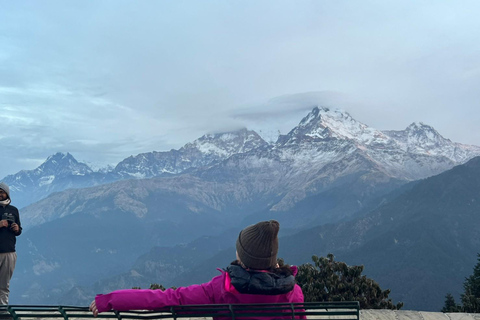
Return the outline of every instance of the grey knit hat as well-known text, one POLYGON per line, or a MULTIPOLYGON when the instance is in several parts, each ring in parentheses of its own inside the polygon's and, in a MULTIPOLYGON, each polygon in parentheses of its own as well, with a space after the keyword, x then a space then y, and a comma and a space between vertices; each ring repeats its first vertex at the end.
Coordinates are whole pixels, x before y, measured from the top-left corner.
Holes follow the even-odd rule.
POLYGON ((236 250, 241 261, 246 267, 254 269, 268 269, 275 266, 277 262, 278 244, 279 223, 273 219, 269 221, 264 221, 247 227, 241 231, 236 243, 236 250))
POLYGON ((10 192, 9 187, 6 183, 2 182, 0 182, 0 189, 4 190, 6 193, 9 199, 10 199, 10 192))

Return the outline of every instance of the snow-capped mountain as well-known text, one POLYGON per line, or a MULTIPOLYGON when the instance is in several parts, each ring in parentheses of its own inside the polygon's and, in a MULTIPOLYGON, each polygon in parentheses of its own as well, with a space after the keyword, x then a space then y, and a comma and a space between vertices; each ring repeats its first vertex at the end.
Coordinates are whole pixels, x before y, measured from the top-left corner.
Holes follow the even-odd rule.
MULTIPOLYGON (((276 184, 282 186, 283 196, 279 202, 273 206, 271 210, 285 210, 291 207, 297 202, 311 195, 320 193, 338 184, 340 180, 351 179, 366 184, 373 188, 378 187, 392 179, 405 182, 424 178, 443 172, 480 154, 480 147, 463 145, 444 138, 429 126, 413 124, 403 131, 390 131, 382 132, 357 121, 344 111, 315 107, 299 124, 286 135, 280 136, 276 144, 261 156, 265 167, 264 172, 278 172, 276 184)), ((259 154, 249 153, 242 166, 255 169, 259 154)), ((366 188, 358 192, 374 192, 366 188)))
POLYGON ((10 186, 10 189, 17 191, 22 189, 22 187, 27 187, 30 185, 35 185, 40 186, 52 184, 56 177, 61 177, 67 175, 72 175, 83 176, 93 172, 86 164, 80 163, 69 153, 61 153, 59 152, 47 158, 45 162, 41 164, 38 168, 28 171, 24 170, 14 175, 7 176, 4 180, 5 182, 22 181, 10 186), (28 177, 28 179, 23 179, 23 177, 28 177))
POLYGON ((191 143, 188 143, 178 150, 173 150, 166 152, 155 152, 143 153, 136 156, 132 156, 122 161, 115 167, 114 172, 125 178, 149 178, 165 174, 177 174, 183 172, 187 169, 208 166, 216 162, 221 161, 235 154, 247 152, 267 144, 256 132, 245 129, 236 131, 205 135, 191 143))
MULTIPOLYGON (((69 154, 58 154, 51 157, 37 169, 30 171, 22 171, 4 179, 14 191, 15 203, 20 207, 44 198, 54 191, 60 191, 70 188, 82 188, 127 179, 174 175, 187 172, 207 180, 220 180, 242 185, 246 192, 236 197, 239 203, 253 193, 266 199, 273 195, 279 200, 272 205, 272 210, 283 210, 291 207, 297 202, 309 196, 323 192, 338 183, 338 179, 358 179, 361 175, 363 183, 368 180, 371 188, 377 188, 379 182, 386 183, 390 180, 405 181, 416 180, 437 174, 465 162, 480 153, 480 147, 463 145, 444 138, 429 125, 414 123, 402 131, 380 131, 357 121, 344 111, 316 107, 287 134, 279 137, 276 143, 268 144, 256 132, 245 129, 232 132, 205 135, 177 150, 145 153, 122 160, 111 172, 94 172, 86 165, 78 162, 69 154)), ((375 192, 366 188, 363 193, 375 192)))
POLYGON ((2 180, 9 185, 12 196, 13 204, 20 208, 30 203, 40 200, 50 193, 63 190, 74 187, 84 187, 96 185, 92 176, 93 172, 86 164, 78 162, 70 153, 61 153, 59 152, 49 157, 37 168, 33 170, 23 170, 15 174, 6 177, 2 180))
POLYGON ((443 137, 432 127, 422 123, 413 123, 404 130, 398 131, 379 131, 353 119, 348 113, 340 110, 331 110, 327 108, 319 108, 317 107, 304 118, 297 127, 292 130, 288 135, 282 136, 277 143, 284 145, 294 143, 300 139, 311 138, 311 141, 324 141, 331 139, 351 141, 360 149, 367 149, 378 150, 389 149, 390 151, 397 150, 414 155, 443 156, 455 162, 465 162, 480 151, 480 147, 465 145, 459 143, 455 143, 450 140, 443 137))
POLYGON ((149 178, 166 174, 177 174, 192 168, 207 166, 225 159, 234 154, 247 152, 258 147, 268 145, 257 133, 244 129, 236 131, 205 135, 191 143, 187 144, 178 150, 173 150, 166 152, 151 152, 129 157, 122 161, 111 171, 94 171, 87 165, 78 161, 69 153, 58 153, 49 157, 44 163, 34 170, 23 170, 16 174, 7 176, 3 179, 10 187, 13 192, 14 204, 21 208, 44 198, 53 192, 57 192, 72 188, 84 188, 126 179, 139 178, 149 178))
POLYGON ((472 154, 478 153, 479 147, 466 145, 459 143, 455 143, 450 140, 443 137, 432 127, 421 122, 419 123, 413 123, 404 130, 400 131, 384 131, 384 133, 395 140, 399 145, 402 150, 412 154, 421 154, 433 156, 440 156, 445 157, 457 163, 463 163, 472 157, 472 154))
POLYGON ((355 141, 360 144, 369 145, 377 143, 385 143, 388 138, 385 134, 353 119, 348 113, 338 109, 334 110, 327 108, 323 108, 315 107, 307 116, 302 119, 298 126, 291 130, 287 135, 282 137, 279 142, 282 144, 291 143, 300 138, 307 137, 317 140, 325 140, 329 139, 348 140, 355 141))
POLYGON ((284 156, 299 161, 298 153, 310 150, 305 156, 314 156, 326 159, 326 163, 355 154, 366 159, 372 163, 381 171, 393 178, 409 180, 421 179, 442 172, 454 166, 465 162, 475 156, 480 154, 480 147, 460 144, 444 138, 433 128, 422 123, 413 123, 404 130, 400 131, 379 131, 355 120, 347 113, 339 110, 331 110, 327 108, 314 108, 290 133, 279 138, 276 147, 285 149, 284 156), (318 151, 322 150, 322 156, 317 152, 311 152, 313 146, 318 151), (293 148, 295 152, 289 153, 293 148))

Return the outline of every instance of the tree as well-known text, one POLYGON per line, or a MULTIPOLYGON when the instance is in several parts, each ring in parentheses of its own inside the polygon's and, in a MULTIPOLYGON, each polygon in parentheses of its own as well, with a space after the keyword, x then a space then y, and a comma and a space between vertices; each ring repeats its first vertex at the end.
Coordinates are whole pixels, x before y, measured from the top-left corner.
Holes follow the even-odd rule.
POLYGON ((465 279, 464 285, 464 292, 461 296, 462 303, 464 312, 475 313, 480 313, 480 253, 477 253, 478 261, 473 270, 473 274, 465 279))
POLYGON ((163 285, 155 283, 154 283, 150 285, 149 289, 153 290, 157 290, 158 289, 163 291, 167 290, 166 289, 163 285))
POLYGON ((328 254, 326 258, 314 256, 312 258, 314 265, 309 263, 301 265, 296 279, 304 294, 306 302, 325 301, 359 301, 361 309, 388 309, 397 310, 404 306, 402 302, 395 304, 388 297, 390 290, 382 290, 378 284, 374 281, 361 274, 364 268, 363 266, 348 266, 347 263, 335 261, 333 254, 328 254))
POLYGON ((445 298, 445 304, 441 311, 441 312, 446 313, 461 312, 461 306, 456 304, 454 297, 453 298, 452 294, 448 293, 445 298))
MULTIPOLYGON (((162 284, 152 283, 149 288, 151 290, 158 290, 165 291, 166 289, 162 284)), ((169 288, 176 290, 178 288, 173 286, 169 288)), ((139 287, 134 287, 131 289, 142 289, 139 287)))

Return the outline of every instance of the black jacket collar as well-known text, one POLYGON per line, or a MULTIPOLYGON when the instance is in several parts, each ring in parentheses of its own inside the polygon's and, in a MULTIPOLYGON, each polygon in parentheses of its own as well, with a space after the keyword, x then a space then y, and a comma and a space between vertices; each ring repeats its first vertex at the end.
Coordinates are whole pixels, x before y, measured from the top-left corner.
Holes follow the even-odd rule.
POLYGON ((245 294, 251 294, 274 295, 283 294, 289 292, 294 289, 295 283, 295 279, 293 275, 281 275, 270 272, 261 271, 247 270, 240 266, 236 265, 229 265, 226 270, 230 277, 232 284, 238 292, 245 294))

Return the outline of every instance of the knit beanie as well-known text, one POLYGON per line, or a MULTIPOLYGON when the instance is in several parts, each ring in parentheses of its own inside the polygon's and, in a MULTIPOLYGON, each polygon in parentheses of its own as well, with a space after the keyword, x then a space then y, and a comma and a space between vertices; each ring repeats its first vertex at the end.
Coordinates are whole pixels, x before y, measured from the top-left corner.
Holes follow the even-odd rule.
POLYGON ((254 269, 268 269, 276 265, 277 261, 279 223, 273 219, 269 221, 264 221, 247 227, 241 231, 236 242, 236 250, 241 261, 246 267, 254 269))
POLYGON ((0 189, 4 190, 6 193, 9 199, 10 199, 10 192, 9 187, 6 183, 2 182, 0 182, 0 189))

